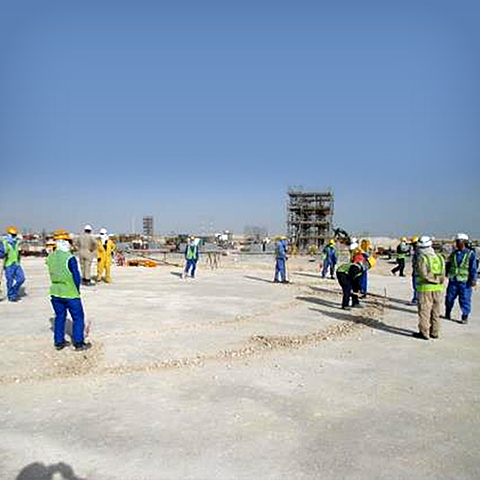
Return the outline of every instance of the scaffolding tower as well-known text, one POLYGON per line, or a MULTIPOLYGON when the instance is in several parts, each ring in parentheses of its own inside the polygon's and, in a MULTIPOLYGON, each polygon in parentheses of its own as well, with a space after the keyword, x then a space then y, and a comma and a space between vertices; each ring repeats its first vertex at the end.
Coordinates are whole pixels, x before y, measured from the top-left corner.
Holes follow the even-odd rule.
POLYGON ((288 234, 291 241, 300 251, 304 251, 313 246, 319 247, 324 244, 327 240, 333 236, 333 227, 334 195, 332 191, 304 191, 300 189, 289 189, 288 194, 288 218, 287 222, 288 230, 288 234))

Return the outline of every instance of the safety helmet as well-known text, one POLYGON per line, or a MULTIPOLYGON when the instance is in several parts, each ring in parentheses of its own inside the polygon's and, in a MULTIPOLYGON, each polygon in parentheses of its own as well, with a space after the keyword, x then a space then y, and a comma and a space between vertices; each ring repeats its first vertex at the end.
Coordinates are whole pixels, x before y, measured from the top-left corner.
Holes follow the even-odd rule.
POLYGON ((6 230, 7 233, 11 235, 17 235, 17 230, 15 226, 9 226, 6 230))
POLYGON ((332 239, 329 241, 329 245, 333 246, 334 244, 335 246, 335 241, 336 240, 332 239))
POLYGON ((53 240, 57 241, 58 240, 71 240, 71 238, 69 232, 65 230, 61 229, 57 230, 56 229, 53 233, 53 240))
POLYGON ((102 230, 101 228, 99 232, 100 234, 101 235, 107 235, 107 231, 106 228, 102 228, 102 230))
POLYGON ((352 237, 350 240, 350 244, 355 244, 357 243, 358 245, 358 239, 356 237, 352 237))
POLYGON ((412 236, 411 241, 411 243, 416 244, 414 243, 418 243, 419 239, 419 237, 415 235, 416 236, 412 236))
POLYGON ((402 237, 401 240, 401 242, 407 242, 407 238, 406 237, 402 237))
POLYGON ((458 233, 455 238, 455 240, 466 241, 470 240, 469 239, 468 235, 464 233, 458 233))
POLYGON ((352 251, 356 250, 359 246, 358 243, 354 242, 356 243, 351 243, 349 247, 349 250, 352 251))
POLYGON ((91 225, 87 224, 86 226, 85 224, 84 231, 87 232, 91 232, 92 230, 92 229, 91 225))
POLYGON ((432 245, 432 241, 431 237, 427 236, 421 236, 419 240, 418 245, 420 248, 424 248, 431 247, 432 245))
POLYGON ((377 262, 376 258, 372 256, 369 256, 367 260, 369 267, 369 269, 374 268, 377 262))

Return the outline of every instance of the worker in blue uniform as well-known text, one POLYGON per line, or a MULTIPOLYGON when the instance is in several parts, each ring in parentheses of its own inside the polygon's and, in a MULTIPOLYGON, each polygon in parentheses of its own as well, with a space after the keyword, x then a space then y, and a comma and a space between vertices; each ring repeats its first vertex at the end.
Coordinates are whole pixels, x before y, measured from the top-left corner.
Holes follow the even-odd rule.
POLYGON ((335 246, 335 240, 331 239, 328 244, 328 245, 324 247, 323 252, 323 261, 322 278, 325 278, 328 272, 330 275, 331 279, 334 279, 335 268, 337 261, 337 252, 335 246))
POLYGON ((446 264, 446 269, 449 280, 446 294, 445 305, 446 309, 445 318, 451 319, 451 314, 456 298, 458 297, 462 314, 461 318, 461 322, 465 324, 468 323, 468 319, 471 312, 471 305, 472 287, 476 287, 478 266, 476 255, 474 250, 468 247, 468 235, 462 233, 456 235, 456 243, 454 251, 451 254, 446 264))
POLYGON ((52 306, 55 313, 54 330, 54 345, 57 350, 61 350, 67 346, 65 339, 65 327, 67 311, 70 313, 73 322, 72 337, 75 350, 80 351, 90 348, 91 344, 84 341, 85 329, 85 325, 84 312, 80 295, 81 276, 78 267, 77 259, 71 254, 71 239, 69 233, 63 230, 59 230, 55 232, 54 237, 56 244, 55 250, 49 254, 46 261, 51 281, 50 293, 52 306))
POLYGON ((191 236, 188 241, 185 251, 185 257, 186 263, 184 271, 181 278, 186 278, 189 274, 193 278, 195 278, 195 275, 197 264, 199 257, 199 250, 198 246, 199 242, 195 237, 191 236))
POLYGON ((275 247, 275 260, 276 258, 275 268, 274 283, 289 283, 286 272, 286 262, 288 259, 288 251, 287 238, 283 236, 278 238, 275 247))
POLYGON ((14 302, 18 301, 19 297, 19 292, 21 287, 25 281, 25 275, 21 266, 20 261, 19 241, 17 237, 18 232, 14 226, 9 226, 6 231, 7 235, 0 242, 0 259, 4 259, 4 266, 7 289, 7 296, 9 301, 14 302))

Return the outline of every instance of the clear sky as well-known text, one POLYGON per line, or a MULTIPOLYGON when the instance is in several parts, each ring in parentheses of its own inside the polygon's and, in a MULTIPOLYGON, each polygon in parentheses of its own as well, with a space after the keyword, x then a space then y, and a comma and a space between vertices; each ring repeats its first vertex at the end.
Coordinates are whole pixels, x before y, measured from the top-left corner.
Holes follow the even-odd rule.
POLYGON ((133 217, 139 230, 142 215, 154 214, 157 231, 198 231, 203 228, 242 230, 246 224, 264 225, 273 233, 285 230, 286 192, 289 185, 333 189, 336 195, 335 224, 350 231, 391 234, 430 233, 449 236, 460 230, 480 237, 480 1, 302 1, 222 0, 146 1, 0 0, 0 228, 13 223, 22 228, 80 230, 86 222, 115 231, 130 231, 133 217))

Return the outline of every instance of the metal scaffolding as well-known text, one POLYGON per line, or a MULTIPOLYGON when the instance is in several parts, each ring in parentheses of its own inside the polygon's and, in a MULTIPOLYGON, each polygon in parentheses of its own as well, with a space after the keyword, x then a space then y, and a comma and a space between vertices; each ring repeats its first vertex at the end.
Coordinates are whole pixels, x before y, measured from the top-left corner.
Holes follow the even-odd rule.
POLYGON ((292 242, 300 251, 304 251, 314 245, 319 247, 332 237, 333 231, 334 195, 332 191, 304 191, 300 189, 289 189, 288 194, 288 218, 287 222, 289 238, 292 242))

